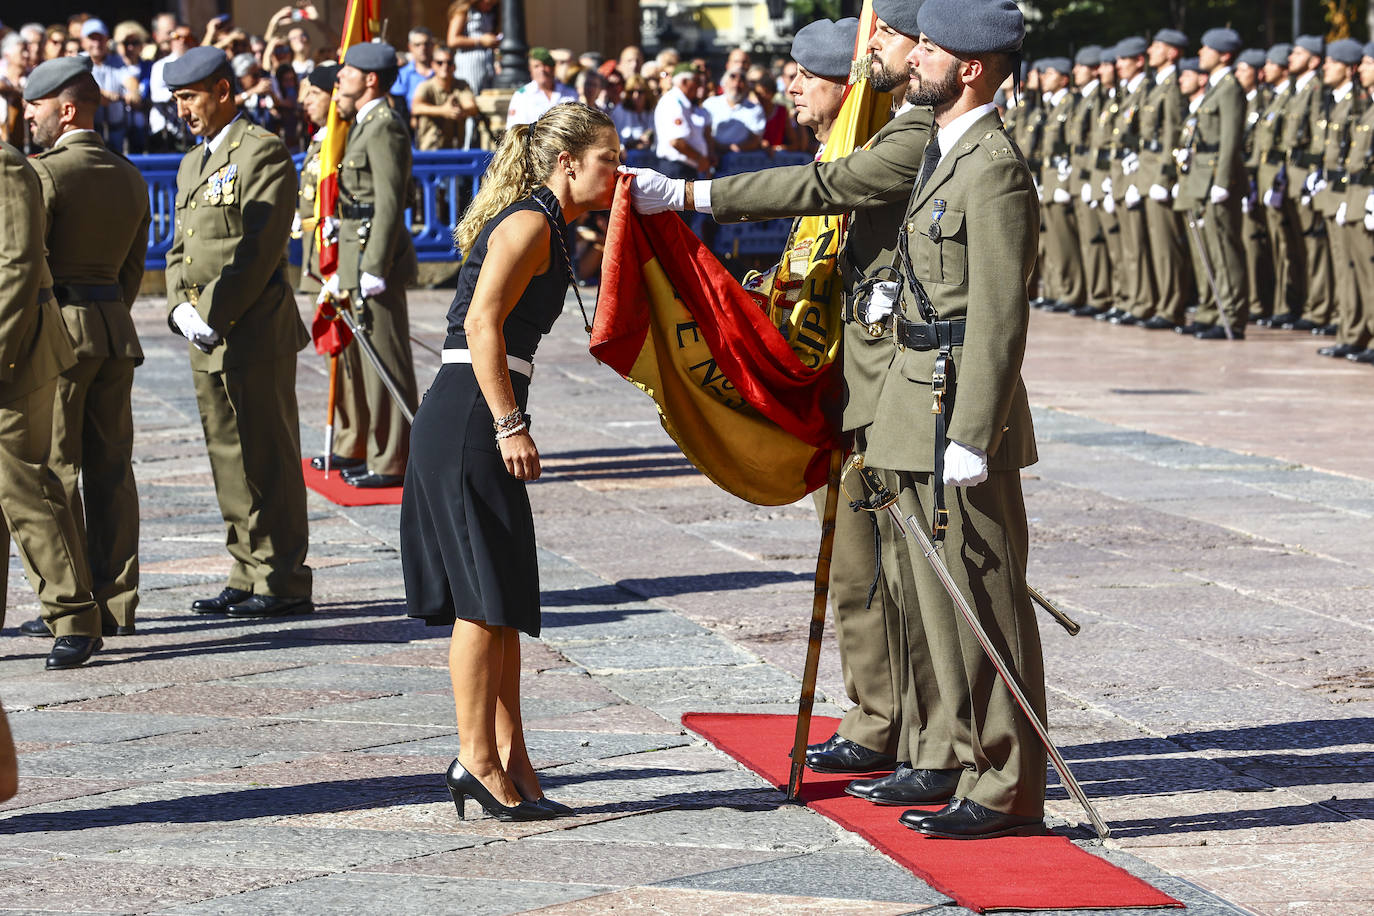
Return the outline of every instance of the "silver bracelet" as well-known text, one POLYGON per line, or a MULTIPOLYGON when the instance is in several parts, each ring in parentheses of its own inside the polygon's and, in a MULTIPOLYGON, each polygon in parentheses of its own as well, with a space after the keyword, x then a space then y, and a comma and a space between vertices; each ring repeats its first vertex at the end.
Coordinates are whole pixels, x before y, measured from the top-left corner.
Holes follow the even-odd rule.
POLYGON ((509 438, 524 432, 528 429, 527 424, 522 421, 519 425, 514 427, 497 431, 494 438, 498 441, 509 438))
POLYGON ((523 412, 518 407, 508 414, 494 420, 493 424, 495 431, 499 433, 505 430, 511 429, 517 426, 523 426, 525 423, 523 412))

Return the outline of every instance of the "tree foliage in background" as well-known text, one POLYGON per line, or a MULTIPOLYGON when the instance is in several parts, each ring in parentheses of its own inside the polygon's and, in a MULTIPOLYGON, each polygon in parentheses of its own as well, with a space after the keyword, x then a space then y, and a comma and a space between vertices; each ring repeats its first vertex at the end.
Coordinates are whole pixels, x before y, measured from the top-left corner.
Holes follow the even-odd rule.
POLYGON ((788 0, 794 15, 795 26, 798 30, 804 25, 822 19, 839 19, 843 17, 842 6, 842 0, 788 0))

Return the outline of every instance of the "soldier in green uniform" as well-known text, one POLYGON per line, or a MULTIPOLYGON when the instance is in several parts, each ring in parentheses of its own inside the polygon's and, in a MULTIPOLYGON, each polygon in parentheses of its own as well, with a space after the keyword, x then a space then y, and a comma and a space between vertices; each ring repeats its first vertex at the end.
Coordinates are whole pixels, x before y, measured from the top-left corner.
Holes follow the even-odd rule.
POLYGON ((1241 236, 1245 258, 1248 291, 1247 312, 1252 323, 1262 316, 1271 316, 1273 311, 1274 273, 1272 254, 1269 243, 1265 209, 1259 199, 1258 171, 1260 162, 1260 153, 1257 138, 1260 122, 1271 101, 1272 91, 1261 79, 1267 53, 1261 49, 1247 49, 1238 56, 1234 73, 1245 95, 1246 105, 1243 148, 1246 177, 1246 190, 1242 202, 1242 223, 1241 236))
POLYGON ((204 141, 185 155, 177 176, 176 227, 166 266, 170 328, 187 338, 193 380, 220 508, 227 528, 227 548, 234 561, 227 586, 217 597, 193 601, 192 611, 238 617, 269 617, 312 612, 305 492, 300 466, 299 423, 295 390, 297 352, 309 341, 286 276, 286 249, 293 213, 297 176, 283 141, 239 115, 227 58, 218 48, 196 47, 165 67, 165 77, 187 129, 204 141))
POLYGON ((1254 158, 1257 163, 1257 188, 1266 226, 1273 267, 1272 314, 1258 316, 1253 321, 1262 326, 1281 325, 1300 316, 1306 297, 1306 254, 1295 206, 1285 191, 1288 179, 1287 152, 1281 145, 1284 128, 1284 114, 1294 93, 1294 84, 1288 73, 1287 67, 1292 45, 1280 42, 1267 51, 1262 80, 1270 87, 1270 97, 1254 130, 1254 158))
MULTIPOLYGON (((839 160, 763 170, 709 181, 670 179, 649 170, 634 170, 633 198, 639 212, 693 209, 711 214, 721 223, 807 215, 852 215, 841 261, 847 295, 862 278, 895 264, 897 234, 933 123, 930 108, 906 105, 862 148, 839 160)), ((899 597, 880 582, 870 606, 865 596, 851 594, 843 600, 845 620, 839 628, 867 641, 869 650, 861 657, 850 655, 850 670, 859 678, 858 693, 872 698, 866 713, 847 717, 835 739, 810 749, 807 760, 835 769, 845 759, 858 761, 895 752, 899 764, 878 799, 887 804, 911 804, 930 793, 923 771, 912 769, 903 738, 908 728, 908 697, 912 691, 932 691, 934 684, 910 686, 899 597), (889 714, 881 712, 883 691, 900 695, 900 710, 889 714), (856 618, 864 607, 871 613, 856 618)), ((848 295, 841 349, 846 392, 843 425, 860 439, 873 420, 880 389, 892 358, 892 344, 882 314, 855 315, 852 295, 848 295)), ((915 4, 902 0, 875 0, 876 34, 872 41, 874 86, 882 91, 906 88, 907 66, 897 51, 910 51, 918 34, 915 4)), ((836 558, 868 552, 867 569, 873 570, 874 531, 862 523, 849 528, 843 544, 837 527, 836 558)))
MULTIPOLYGON (((1215 312, 1215 301, 1212 286, 1208 279, 1201 243, 1200 225, 1195 221, 1206 201, 1207 187, 1198 192, 1186 180, 1186 169, 1192 152, 1197 125, 1194 115, 1206 92, 1208 75, 1200 66, 1197 57, 1181 59, 1178 65, 1180 91, 1184 98, 1186 117, 1179 134, 1178 145, 1171 154, 1180 167, 1179 182, 1173 188, 1173 207, 1182 219, 1199 231, 1188 231, 1188 251, 1196 283, 1197 309, 1205 314, 1215 312)), ((1195 321, 1175 328, 1177 333, 1194 334, 1201 328, 1195 321)))
POLYGON ((1194 293, 1193 276, 1185 227, 1179 214, 1172 206, 1172 188, 1177 182, 1177 170, 1172 151, 1177 148, 1184 117, 1184 100, 1178 84, 1177 64, 1187 43, 1187 36, 1175 29, 1163 29, 1156 33, 1146 52, 1154 77, 1140 110, 1140 184, 1145 191, 1144 206, 1152 271, 1157 293, 1154 313, 1143 320, 1142 326, 1150 330, 1171 330, 1186 324, 1186 309, 1192 302, 1194 293))
MULTIPOLYGON (((1217 28, 1203 34, 1198 65, 1209 74, 1207 91, 1193 114, 1196 124, 1190 148, 1189 168, 1183 180, 1190 198, 1204 200, 1200 210, 1204 248, 1216 285, 1216 309, 1224 311, 1235 339, 1243 339, 1247 315, 1247 281, 1241 237, 1241 201, 1249 189, 1242 158, 1245 109, 1244 94, 1231 69, 1235 56, 1241 49, 1241 39, 1233 29, 1217 28)), ((1194 336, 1200 339, 1226 339, 1226 332, 1215 311, 1200 308, 1195 318, 1194 336)))
MULTIPOLYGON (((8 536, 0 537, 0 558, 9 556, 9 537, 13 537, 30 580, 40 592, 44 618, 56 639, 45 665, 50 670, 76 667, 84 664, 101 645, 101 613, 92 595, 84 542, 60 478, 48 467, 58 375, 78 361, 52 293, 52 279, 44 256, 45 212, 39 179, 21 152, 0 140, 0 273, 0 506, 8 536)), ((3 624, 4 596, 0 592, 0 620, 3 624)))
MULTIPOLYGON (((1374 289, 1374 105, 1369 105, 1353 128, 1347 165, 1349 176, 1345 200, 1346 214, 1343 230, 1350 236, 1347 243, 1352 253, 1357 284, 1363 294, 1374 289)), ((1374 366, 1374 305, 1372 293, 1359 299, 1360 312, 1352 322, 1348 336, 1339 343, 1357 348, 1346 354, 1347 360, 1374 366)), ((1364 45, 1358 71, 1360 85, 1366 93, 1374 89, 1374 42, 1364 45)))
POLYGON ((1078 244, 1078 228, 1074 210, 1072 150, 1069 125, 1074 113, 1077 96, 1068 88, 1073 66, 1067 57, 1051 57, 1040 61, 1041 84, 1045 94, 1045 115, 1041 153, 1040 192, 1041 196, 1044 258, 1040 270, 1045 296, 1053 301, 1044 307, 1049 311, 1064 312, 1076 310, 1085 304, 1084 271, 1078 244))
POLYGON ((1107 321, 1126 315, 1127 311, 1120 307, 1125 301, 1125 289, 1120 265, 1124 262, 1120 226, 1114 199, 1104 189, 1110 187, 1114 133, 1120 110, 1120 88, 1116 70, 1117 53, 1115 45, 1103 48, 1097 76, 1107 95, 1095 118, 1089 144, 1094 158, 1089 183, 1091 198, 1089 205, 1096 214, 1105 236, 1109 262, 1112 266, 1110 308, 1094 316, 1096 320, 1107 321))
POLYGON ((1359 290, 1353 261, 1356 253, 1351 247, 1352 236, 1343 229, 1348 209, 1342 210, 1348 190, 1347 160, 1352 140, 1352 128, 1367 104, 1362 91, 1354 82, 1355 70, 1363 55, 1361 43, 1350 39, 1340 39, 1329 44, 1322 70, 1323 85, 1330 94, 1330 103, 1323 120, 1323 156, 1320 176, 1312 185, 1314 209, 1321 214, 1326 227, 1332 265, 1334 321, 1338 337, 1337 346, 1350 345, 1340 356, 1354 352, 1356 328, 1363 325, 1359 290))
MULTIPOLYGON (((1012 136, 1027 162, 1036 183, 1038 199, 1042 208, 1042 229, 1043 221, 1044 194, 1039 185, 1039 178, 1043 165, 1043 151, 1047 117, 1047 108, 1041 86, 1042 71, 1040 60, 1029 65, 1025 85, 1019 95, 1025 112, 1018 112, 1015 121, 1016 132, 1012 136)), ((1052 282, 1044 278, 1043 265, 1046 259, 1045 240, 1042 235, 1036 266, 1028 285, 1034 293, 1031 303, 1034 308, 1050 308, 1056 303, 1052 282)))
POLYGON ((1111 99, 1098 78, 1102 49, 1093 44, 1079 50, 1074 61, 1073 75, 1079 98, 1068 126, 1068 134, 1073 172, 1068 190, 1074 202, 1079 253, 1084 279, 1085 302, 1072 313, 1084 317, 1105 313, 1111 306, 1111 264, 1108 252, 1106 230, 1093 190, 1093 171, 1097 154, 1092 142, 1098 115, 1111 99))
MULTIPOLYGON (((1036 460, 1035 438, 1021 368, 1029 317, 1025 285, 1037 250, 1038 214, 1031 174, 1005 132, 991 100, 1021 45, 1025 24, 1014 0, 926 0, 918 14, 923 38, 908 60, 914 65, 909 99, 933 106, 938 130, 922 156, 922 175, 908 204, 901 244, 907 246, 907 279, 893 333, 895 347, 863 454, 897 496, 900 512, 928 525, 941 492, 948 490, 949 514, 944 550, 950 573, 1014 671, 1036 715, 1044 716, 1045 690, 1039 639, 1025 580, 1028 533, 1019 471, 1036 460), (947 416, 947 444, 932 412, 932 380, 940 357, 952 360, 956 385, 947 416), (930 298, 927 308, 914 291, 918 282, 930 298)), ((914 767, 951 796, 938 812, 907 811, 900 823, 926 835, 954 839, 981 838, 1040 831, 1045 787, 1045 749, 913 539, 900 533, 887 513, 879 514, 885 576, 901 583, 913 683, 934 682, 914 710, 908 751, 914 767)))
MULTIPOLYGON (((337 75, 339 115, 352 121, 339 169, 339 269, 326 285, 332 294, 347 294, 360 316, 360 321, 381 361, 397 385, 408 408, 413 411, 417 401, 405 288, 417 275, 416 254, 404 211, 410 198, 412 148, 403 117, 386 102, 397 73, 395 49, 381 42, 351 46, 337 75)), ((344 479, 353 487, 372 488, 402 486, 408 454, 410 427, 375 368, 367 362, 362 373, 366 413, 357 423, 366 433, 366 463, 342 472, 344 479)))
MULTIPOLYGON (((133 634, 138 596, 139 499, 132 467, 133 426, 131 396, 135 368, 143 356, 130 312, 143 276, 150 218, 147 184, 130 161, 109 151, 93 128, 101 92, 88 70, 72 58, 58 58, 38 65, 25 86, 25 114, 34 141, 45 150, 31 160, 42 187, 47 220, 48 260, 63 318, 79 360, 58 378, 50 465, 61 480, 84 540, 94 596, 101 610, 103 631, 119 635, 133 634)), ((20 627, 28 635, 48 636, 49 628, 41 618, 20 627)))
POLYGON ((1319 170, 1324 151, 1324 134, 1321 126, 1330 99, 1320 77, 1324 48, 1321 36, 1303 35, 1296 38, 1289 57, 1289 76, 1294 82, 1294 90, 1283 112, 1283 133, 1279 147, 1287 152, 1286 191, 1294 209, 1294 217, 1305 248, 1306 296, 1301 313, 1280 324, 1288 330, 1312 331, 1330 324, 1333 309, 1331 259, 1324 220, 1313 206, 1307 180, 1319 170))
MULTIPOLYGON (((319 293, 321 272, 316 247, 316 196, 318 191, 320 152, 327 129, 327 116, 337 72, 337 64, 318 64, 305 79, 300 98, 301 106, 307 116, 318 128, 307 149, 302 164, 298 194, 297 218, 291 234, 302 242, 302 270, 298 288, 302 292, 319 293)), ((339 353, 338 362, 333 444, 334 454, 329 465, 331 469, 340 471, 366 464, 365 431, 359 425, 367 413, 362 381, 362 359, 357 345, 350 344, 339 353)), ((311 458, 311 467, 323 471, 326 463, 323 454, 311 458)))
POLYGON ((1145 68, 1148 45, 1143 38, 1133 36, 1118 42, 1116 68, 1121 81, 1119 106, 1113 132, 1109 193, 1116 212, 1120 229, 1122 254, 1120 274, 1122 282, 1122 301, 1119 307, 1127 313, 1110 319, 1113 324, 1140 325, 1154 313, 1156 299, 1144 205, 1146 187, 1141 188, 1140 161, 1141 138, 1139 115, 1151 84, 1145 68))

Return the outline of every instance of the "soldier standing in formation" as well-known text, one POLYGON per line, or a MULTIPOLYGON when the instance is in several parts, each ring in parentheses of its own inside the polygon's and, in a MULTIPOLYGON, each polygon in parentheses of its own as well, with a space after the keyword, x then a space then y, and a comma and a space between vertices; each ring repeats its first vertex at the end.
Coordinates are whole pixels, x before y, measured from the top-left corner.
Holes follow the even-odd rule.
POLYGON ((169 327, 187 338, 193 380, 219 503, 227 529, 227 547, 234 560, 227 585, 217 597, 194 601, 193 612, 241 617, 269 617, 312 612, 305 490, 299 464, 299 424, 295 388, 297 352, 309 342, 286 277, 286 249, 293 215, 297 176, 283 141, 239 115, 227 58, 219 48, 199 47, 166 66, 165 76, 184 122, 203 142, 184 156, 177 177, 176 228, 166 267, 169 327))
MULTIPOLYGON (((132 467, 133 425, 131 398, 134 373, 143 356, 130 311, 143 277, 150 219, 147 183, 133 164, 108 149, 93 128, 101 97, 97 83, 77 58, 59 58, 35 67, 25 88, 26 116, 34 141, 45 150, 30 160, 41 184, 46 215, 48 263, 54 278, 53 289, 79 361, 58 378, 50 465, 61 480, 84 544, 103 635, 129 635, 135 632, 134 614, 138 603, 138 495, 132 467)), ((21 624, 23 634, 50 636, 49 625, 41 618, 21 624)), ((40 600, 57 584, 43 579, 39 587, 40 600)))

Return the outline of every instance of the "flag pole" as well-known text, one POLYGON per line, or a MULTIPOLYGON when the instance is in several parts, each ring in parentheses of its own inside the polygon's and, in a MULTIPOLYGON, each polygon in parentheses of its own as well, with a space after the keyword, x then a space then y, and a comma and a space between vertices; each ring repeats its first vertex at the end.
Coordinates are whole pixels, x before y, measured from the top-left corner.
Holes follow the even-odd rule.
POLYGON ((816 564, 813 601, 806 658, 802 682, 787 793, 788 800, 797 801, 801 790, 820 654, 821 643, 825 621, 835 529, 843 451, 831 450, 825 504, 822 520, 821 540, 816 564))
POLYGON ((330 359, 328 405, 325 429, 324 464, 324 478, 329 479, 333 454, 334 430, 334 419, 336 407, 337 388, 338 354, 332 353, 330 359))

